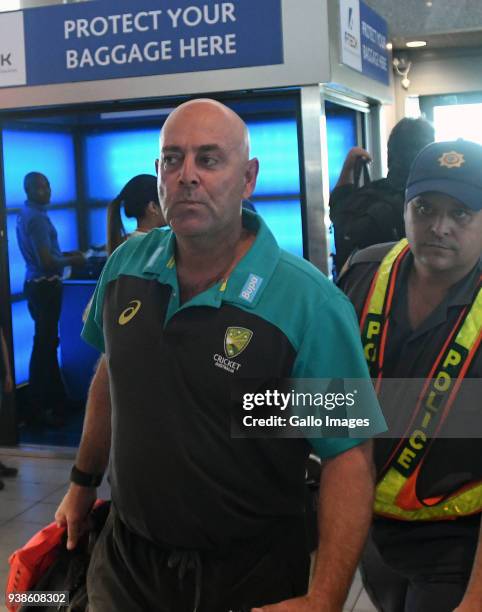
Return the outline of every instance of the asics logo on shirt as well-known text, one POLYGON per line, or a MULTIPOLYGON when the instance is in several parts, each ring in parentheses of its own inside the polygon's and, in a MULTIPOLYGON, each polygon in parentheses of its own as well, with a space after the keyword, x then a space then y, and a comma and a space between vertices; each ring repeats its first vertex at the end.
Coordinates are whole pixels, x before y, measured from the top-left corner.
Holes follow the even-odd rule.
POLYGON ((127 308, 120 314, 118 321, 119 325, 124 325, 131 321, 136 315, 140 309, 142 305, 139 300, 132 300, 129 304, 127 308))

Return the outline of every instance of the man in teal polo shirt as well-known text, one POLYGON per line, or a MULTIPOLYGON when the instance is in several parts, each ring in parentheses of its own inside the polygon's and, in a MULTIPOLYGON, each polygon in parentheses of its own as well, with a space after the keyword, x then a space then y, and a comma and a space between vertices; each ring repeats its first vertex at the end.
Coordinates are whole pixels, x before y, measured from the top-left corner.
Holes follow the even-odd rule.
MULTIPOLYGON (((82 440, 68 491, 56 514, 57 521, 69 527, 68 547, 74 547, 110 455, 113 509, 94 553, 88 577, 89 605, 92 612, 147 610, 223 612, 231 610, 297 611, 341 610, 370 523, 373 483, 370 444, 355 438, 321 438, 309 441, 325 462, 320 487, 320 542, 314 578, 308 591, 308 557, 304 534, 304 472, 310 445, 306 439, 231 438, 230 431, 230 393, 235 379, 368 378, 352 307, 343 295, 312 265, 281 250, 259 215, 241 209, 242 200, 253 194, 259 161, 249 158, 249 139, 245 123, 228 108, 211 100, 195 100, 182 105, 168 117, 161 134, 161 154, 158 166, 160 202, 171 231, 133 238, 113 254, 99 282, 83 337, 105 353, 92 384, 82 440)), ((384 427, 374 395, 367 415, 372 419, 372 433, 384 427)))

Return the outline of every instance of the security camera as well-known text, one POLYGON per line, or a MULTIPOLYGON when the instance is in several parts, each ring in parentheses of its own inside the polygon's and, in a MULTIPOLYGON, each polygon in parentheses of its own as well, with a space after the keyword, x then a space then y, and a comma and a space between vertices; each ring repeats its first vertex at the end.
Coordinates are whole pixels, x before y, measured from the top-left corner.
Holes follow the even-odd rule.
POLYGON ((408 78, 408 74, 412 65, 411 62, 402 57, 401 58, 395 57, 393 60, 393 67, 396 74, 401 77, 401 85, 404 89, 408 89, 410 85, 410 81, 408 78))
POLYGON ((411 62, 409 62, 406 58, 402 56, 403 57, 397 57, 393 58, 392 63, 393 67, 398 74, 403 74, 409 70, 411 66, 411 62))

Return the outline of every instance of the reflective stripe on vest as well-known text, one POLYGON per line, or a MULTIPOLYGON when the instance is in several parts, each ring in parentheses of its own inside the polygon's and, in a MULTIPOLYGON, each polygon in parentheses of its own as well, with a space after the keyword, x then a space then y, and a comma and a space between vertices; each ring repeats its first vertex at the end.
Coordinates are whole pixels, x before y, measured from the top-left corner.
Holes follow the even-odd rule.
MULTIPOLYGON (((382 472, 383 476, 376 489, 375 513, 406 520, 438 520, 476 513, 482 509, 482 482, 471 483, 449 496, 419 500, 416 494, 416 482, 427 452, 436 437, 449 413, 464 377, 479 347, 482 336, 482 287, 481 286, 471 307, 463 310, 431 369, 420 395, 405 436, 395 448, 382 472)), ((377 379, 376 386, 379 392, 383 375, 384 356, 394 289, 401 262, 410 250, 405 239, 396 244, 383 260, 372 282, 364 307, 360 325, 365 355, 373 377, 377 379)))

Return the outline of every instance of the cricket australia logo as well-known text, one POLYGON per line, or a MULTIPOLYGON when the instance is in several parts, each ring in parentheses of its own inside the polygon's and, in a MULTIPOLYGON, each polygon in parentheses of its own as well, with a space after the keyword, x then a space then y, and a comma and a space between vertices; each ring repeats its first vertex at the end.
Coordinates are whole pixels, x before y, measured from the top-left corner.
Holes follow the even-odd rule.
POLYGON ((241 354, 248 345, 253 335, 252 331, 246 328, 240 327, 228 327, 225 334, 224 347, 225 353, 228 358, 234 358, 241 354))
POLYGON ((216 353, 214 356, 214 362, 215 366, 223 369, 232 374, 238 371, 241 367, 241 363, 232 360, 245 350, 253 336, 253 332, 247 328, 239 327, 228 327, 225 334, 224 343, 224 350, 225 356, 216 353))

